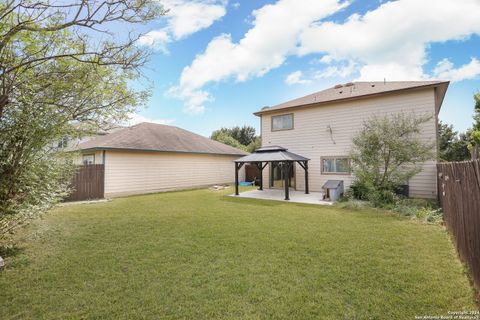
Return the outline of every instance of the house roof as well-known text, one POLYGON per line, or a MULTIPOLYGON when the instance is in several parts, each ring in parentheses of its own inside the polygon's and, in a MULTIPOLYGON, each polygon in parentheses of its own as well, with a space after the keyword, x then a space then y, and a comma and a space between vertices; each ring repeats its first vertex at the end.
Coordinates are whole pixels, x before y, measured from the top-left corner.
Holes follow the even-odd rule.
POLYGON ((287 151, 287 149, 279 146, 268 146, 257 149, 254 153, 245 156, 234 161, 239 163, 258 162, 283 161, 306 161, 311 160, 300 155, 287 151))
POLYGON ((352 82, 336 86, 302 97, 270 107, 265 107, 253 114, 258 116, 264 113, 287 109, 343 101, 370 97, 372 96, 388 94, 400 91, 428 88, 440 87, 440 94, 438 97, 438 112, 448 86, 449 81, 390 81, 388 82, 352 82))
POLYGON ((79 144, 76 150, 106 150, 110 149, 117 150, 129 150, 146 151, 169 152, 193 153, 227 155, 235 155, 242 156, 247 154, 246 152, 177 127, 152 123, 144 122, 133 126, 121 129, 116 131, 79 144))

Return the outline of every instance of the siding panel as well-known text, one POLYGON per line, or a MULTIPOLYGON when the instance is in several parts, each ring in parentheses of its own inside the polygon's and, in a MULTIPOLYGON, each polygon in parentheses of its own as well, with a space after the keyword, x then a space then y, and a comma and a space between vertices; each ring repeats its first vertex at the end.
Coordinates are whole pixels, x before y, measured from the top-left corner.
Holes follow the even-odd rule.
MULTIPOLYGON (((310 158, 309 169, 310 190, 319 191, 327 179, 343 179, 347 188, 354 178, 350 175, 322 175, 320 171, 320 156, 337 156, 348 155, 352 146, 351 139, 361 130, 364 121, 373 115, 386 115, 398 112, 414 112, 419 115, 428 114, 432 115, 432 120, 422 125, 422 132, 421 136, 424 141, 434 143, 436 139, 435 101, 433 89, 426 89, 385 96, 331 104, 322 106, 293 110, 295 129, 285 131, 271 131, 271 116, 283 113, 279 112, 261 116, 262 137, 262 146, 273 145, 279 145, 287 148, 291 151, 310 158), (328 126, 332 128, 332 137, 329 132, 328 126)), ((409 181, 411 197, 436 198, 436 174, 435 161, 429 161, 422 165, 422 171, 409 181)), ((302 168, 297 164, 296 169, 296 185, 298 190, 304 190, 304 173, 302 168)), ((264 181, 268 181, 269 170, 264 170, 264 181)), ((283 112, 290 113, 293 111, 283 112)))
MULTIPOLYGON (((203 186, 224 183, 230 183, 234 181, 234 166, 233 161, 239 157, 232 156, 193 154, 141 152, 124 152, 107 150, 106 154, 105 177, 105 197, 111 197, 179 189, 203 186)), ((244 174, 242 169, 239 179, 243 180, 244 174)))

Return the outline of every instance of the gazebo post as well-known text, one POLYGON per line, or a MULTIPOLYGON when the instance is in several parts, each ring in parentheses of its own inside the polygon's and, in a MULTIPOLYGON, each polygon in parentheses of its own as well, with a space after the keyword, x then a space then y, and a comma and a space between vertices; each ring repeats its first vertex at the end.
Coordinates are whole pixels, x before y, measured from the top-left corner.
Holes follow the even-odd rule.
POLYGON ((308 161, 306 161, 304 162, 305 178, 305 194, 309 194, 309 189, 308 172, 308 161))
POLYGON ((263 191, 263 169, 262 162, 261 162, 257 163, 257 164, 260 171, 260 183, 259 190, 263 191))
POLYGON ((290 164, 287 160, 285 163, 284 161, 284 175, 285 193, 285 200, 290 200, 289 195, 289 182, 290 164))
POLYGON ((235 195, 239 196, 239 178, 238 174, 239 168, 239 163, 235 162, 235 195))

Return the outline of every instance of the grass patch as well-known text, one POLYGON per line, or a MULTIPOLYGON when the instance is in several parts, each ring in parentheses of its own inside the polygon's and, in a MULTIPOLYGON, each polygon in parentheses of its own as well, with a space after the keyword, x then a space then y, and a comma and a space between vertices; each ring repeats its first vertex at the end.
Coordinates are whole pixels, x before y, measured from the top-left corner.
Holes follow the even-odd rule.
POLYGON ((7 267, 0 275, 0 319, 54 319, 77 318, 120 319, 144 318, 153 319, 320 319, 412 319, 416 315, 446 315, 448 311, 475 310, 474 293, 444 229, 439 226, 422 224, 364 209, 354 210, 331 207, 227 197, 232 191, 193 190, 122 198, 106 203, 86 204, 57 208, 19 235, 17 254, 6 258, 7 267))

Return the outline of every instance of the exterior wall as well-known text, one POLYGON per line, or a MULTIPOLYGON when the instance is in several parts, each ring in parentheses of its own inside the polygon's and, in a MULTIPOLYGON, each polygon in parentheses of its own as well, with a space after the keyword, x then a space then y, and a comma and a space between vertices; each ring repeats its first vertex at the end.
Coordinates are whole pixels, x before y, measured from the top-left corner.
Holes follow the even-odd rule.
MULTIPOLYGON (((424 89, 352 101, 340 102, 314 107, 302 108, 262 115, 261 119, 262 137, 262 146, 279 145, 303 156, 310 158, 309 165, 309 175, 310 191, 320 191, 323 184, 330 179, 343 180, 347 189, 353 179, 353 175, 329 175, 321 173, 320 158, 327 156, 347 156, 352 145, 352 139, 362 127, 363 121, 375 114, 381 115, 399 112, 414 112, 418 114, 431 114, 433 119, 422 125, 422 139, 434 143, 436 142, 436 123, 434 89, 424 89), (294 130, 271 131, 271 116, 294 112, 294 130), (326 127, 330 126, 333 132, 332 137, 326 127)), ((421 172, 409 181, 410 197, 429 198, 437 197, 435 161, 429 161, 424 164, 421 172)), ((295 169, 297 190, 304 190, 304 170, 297 164, 295 169)), ((266 187, 269 180, 269 167, 264 169, 264 182, 266 187)))
POLYGON ((85 151, 78 154, 79 155, 75 157, 75 163, 80 165, 82 162, 83 155, 95 154, 95 159, 94 164, 103 164, 103 155, 101 150, 97 150, 95 151, 85 151))
MULTIPOLYGON (((232 183, 235 179, 234 160, 241 156, 212 155, 183 153, 149 152, 128 152, 107 150, 105 164, 105 197, 111 197, 147 193, 204 186, 225 183, 232 183)), ((240 181, 244 180, 244 170, 242 169, 240 175, 240 181)))

